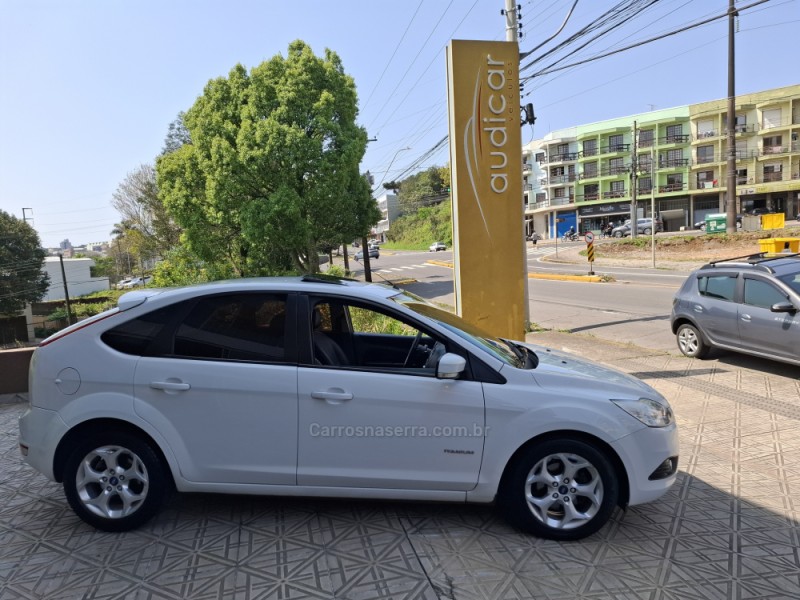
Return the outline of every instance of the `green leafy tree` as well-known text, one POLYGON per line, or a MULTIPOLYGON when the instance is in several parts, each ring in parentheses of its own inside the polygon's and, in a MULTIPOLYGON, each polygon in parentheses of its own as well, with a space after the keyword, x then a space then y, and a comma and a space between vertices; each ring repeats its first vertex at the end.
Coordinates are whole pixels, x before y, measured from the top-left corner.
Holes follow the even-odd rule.
POLYGON ((321 59, 303 41, 296 41, 289 45, 287 58, 278 55, 247 72, 240 64, 232 69, 227 78, 213 79, 183 119, 191 142, 157 159, 157 181, 166 208, 183 230, 182 241, 191 253, 208 265, 223 263, 240 277, 296 271, 315 272, 319 269, 318 249, 330 243, 342 241, 377 222, 368 187, 357 170, 366 148, 366 130, 356 125, 357 99, 353 79, 345 74, 339 57, 328 49, 321 59))
POLYGON ((439 203, 448 198, 450 184, 449 167, 437 167, 433 166, 422 172, 411 176, 399 183, 391 182, 395 189, 399 188, 399 202, 403 213, 413 212, 421 207, 439 203))
POLYGON ((49 278, 43 267, 46 252, 42 249, 37 232, 22 219, 0 210, 0 314, 13 314, 23 309, 27 303, 39 301, 46 293, 49 283, 49 278))

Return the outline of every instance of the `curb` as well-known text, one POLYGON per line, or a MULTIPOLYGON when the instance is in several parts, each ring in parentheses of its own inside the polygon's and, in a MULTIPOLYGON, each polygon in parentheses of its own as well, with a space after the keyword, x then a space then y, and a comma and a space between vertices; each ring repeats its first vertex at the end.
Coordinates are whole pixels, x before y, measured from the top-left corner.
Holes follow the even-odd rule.
POLYGON ((437 260, 430 259, 425 261, 429 264, 450 268, 453 268, 453 264, 450 262, 441 261, 437 260))
POLYGON ((602 277, 595 275, 570 275, 535 273, 529 273, 527 278, 532 279, 559 280, 566 281, 598 282, 602 282, 602 277))

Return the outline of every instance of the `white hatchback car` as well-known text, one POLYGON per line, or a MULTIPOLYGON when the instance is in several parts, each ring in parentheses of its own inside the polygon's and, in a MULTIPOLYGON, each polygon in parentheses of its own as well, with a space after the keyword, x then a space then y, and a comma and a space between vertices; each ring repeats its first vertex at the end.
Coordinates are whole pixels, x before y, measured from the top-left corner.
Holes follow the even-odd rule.
POLYGON ((169 290, 143 289, 124 294, 114 309, 70 327, 45 340, 35 352, 30 367, 30 406, 20 420, 20 450, 29 464, 64 487, 67 500, 80 518, 102 530, 121 531, 140 526, 156 513, 168 490, 275 495, 320 496, 497 503, 508 520, 520 529, 553 539, 579 539, 600 529, 616 507, 644 503, 662 496, 676 479, 679 438, 670 405, 657 391, 629 375, 544 348, 494 337, 408 293, 390 287, 320 277, 244 279, 169 290))

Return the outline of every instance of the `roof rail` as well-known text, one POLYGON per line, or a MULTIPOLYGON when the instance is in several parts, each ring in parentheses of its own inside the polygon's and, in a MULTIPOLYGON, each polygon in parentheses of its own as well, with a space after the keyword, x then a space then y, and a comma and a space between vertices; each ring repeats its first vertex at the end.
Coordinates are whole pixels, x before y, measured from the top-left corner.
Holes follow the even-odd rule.
POLYGON ((788 258, 800 257, 800 253, 783 254, 783 253, 778 254, 774 253, 762 252, 754 254, 711 261, 704 266, 709 267, 715 267, 718 265, 743 264, 735 262, 744 259, 746 264, 756 267, 760 267, 770 272, 774 272, 772 268, 766 264, 762 264, 770 261, 788 258))

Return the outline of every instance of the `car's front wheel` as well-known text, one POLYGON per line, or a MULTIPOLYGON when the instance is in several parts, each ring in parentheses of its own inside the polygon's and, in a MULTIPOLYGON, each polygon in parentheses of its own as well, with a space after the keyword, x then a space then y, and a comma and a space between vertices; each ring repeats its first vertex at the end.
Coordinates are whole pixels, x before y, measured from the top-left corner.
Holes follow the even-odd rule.
POLYGON ((517 528, 540 537, 557 540, 577 540, 596 533, 609 519, 619 498, 619 484, 616 473, 608 457, 594 446, 584 441, 568 439, 546 441, 527 448, 509 467, 503 479, 498 499, 498 504, 508 521, 517 528))
POLYGON ((680 351, 687 357, 701 359, 707 356, 710 349, 708 344, 705 343, 702 336, 696 327, 688 323, 681 324, 676 333, 677 343, 680 351))
POLYGON ((648 228, 644 229, 644 235, 652 235, 652 230, 651 228, 648 228))
POLYGON ((139 527, 152 517, 159 509, 165 497, 170 484, 165 468, 151 445, 132 434, 122 431, 111 430, 106 432, 93 434, 82 440, 66 461, 63 482, 65 494, 70 505, 80 518, 94 527, 106 531, 126 531, 139 527))
POLYGON ((615 238, 621 238, 623 237, 623 233, 620 231, 616 231, 618 232, 614 232, 614 234, 613 234, 615 238))

